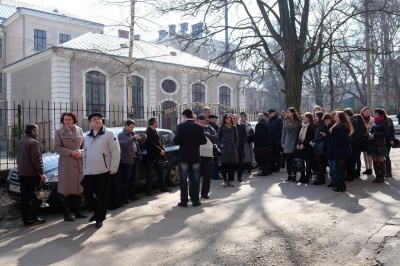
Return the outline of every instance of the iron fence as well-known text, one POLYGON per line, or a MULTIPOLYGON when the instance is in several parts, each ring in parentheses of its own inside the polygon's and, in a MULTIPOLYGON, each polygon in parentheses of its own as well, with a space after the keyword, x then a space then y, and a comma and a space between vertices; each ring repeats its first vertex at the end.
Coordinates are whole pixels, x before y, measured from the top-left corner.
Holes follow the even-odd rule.
MULTIPOLYGON (((61 126, 60 117, 63 112, 74 112, 78 118, 78 124, 85 132, 90 130, 89 123, 87 117, 89 113, 94 112, 99 110, 87 110, 82 102, 71 105, 68 103, 56 103, 33 101, 21 101, 19 104, 15 102, 10 105, 6 103, 0 106, 1 114, 0 119, 4 127, 0 127, 0 169, 10 169, 16 164, 16 143, 23 135, 24 127, 28 124, 36 124, 39 128, 39 140, 43 152, 54 151, 54 131, 61 126)), ((171 130, 175 132, 177 124, 182 123, 182 118, 181 114, 184 109, 190 108, 197 114, 201 114, 207 105, 211 110, 211 113, 221 118, 225 112, 230 112, 239 114, 246 109, 233 108, 216 103, 209 103, 195 102, 177 106, 165 105, 158 107, 134 107, 130 112, 126 106, 122 105, 109 105, 103 113, 104 118, 103 121, 106 127, 123 127, 127 118, 135 119, 136 127, 147 127, 149 118, 153 117, 157 117, 159 121, 159 127, 171 130), (133 113, 139 116, 133 118, 133 113)), ((255 121, 258 111, 256 112, 247 112, 248 116, 248 121, 255 121)))

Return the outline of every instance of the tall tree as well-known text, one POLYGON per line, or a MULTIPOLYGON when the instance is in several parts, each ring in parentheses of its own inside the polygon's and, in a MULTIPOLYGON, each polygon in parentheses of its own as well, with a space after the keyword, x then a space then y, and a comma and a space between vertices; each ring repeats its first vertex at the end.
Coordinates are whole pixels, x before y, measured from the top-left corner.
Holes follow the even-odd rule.
POLYGON ((162 13, 179 11, 188 16, 202 16, 205 27, 204 32, 208 33, 203 38, 215 37, 225 31, 225 25, 217 20, 223 17, 224 9, 226 5, 231 12, 240 16, 228 26, 231 30, 230 41, 237 45, 235 49, 229 49, 231 53, 236 53, 238 58, 248 58, 256 55, 260 61, 270 60, 285 82, 284 93, 286 97, 286 105, 300 108, 304 72, 320 64, 325 56, 324 51, 331 39, 335 37, 336 30, 340 29, 350 20, 365 11, 348 0, 315 1, 311 4, 323 9, 325 13, 314 12, 314 8, 310 4, 310 0, 284 0, 268 1, 256 0, 256 6, 252 0, 178 0, 176 1, 159 1, 157 6, 162 13), (324 24, 335 25, 330 35, 324 32, 324 24))

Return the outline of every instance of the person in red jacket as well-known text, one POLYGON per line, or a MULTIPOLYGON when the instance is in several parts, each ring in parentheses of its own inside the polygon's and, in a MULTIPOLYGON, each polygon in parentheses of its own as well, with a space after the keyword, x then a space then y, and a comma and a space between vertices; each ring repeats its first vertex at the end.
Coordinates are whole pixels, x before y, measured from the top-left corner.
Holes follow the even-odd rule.
POLYGON ((37 217, 37 213, 40 202, 37 198, 32 196, 36 188, 40 187, 41 182, 45 182, 46 178, 44 172, 41 149, 39 141, 37 139, 39 133, 39 129, 36 125, 32 124, 25 127, 25 136, 17 143, 17 154, 18 174, 21 186, 22 219, 25 226, 30 225, 43 223, 47 220, 37 217))

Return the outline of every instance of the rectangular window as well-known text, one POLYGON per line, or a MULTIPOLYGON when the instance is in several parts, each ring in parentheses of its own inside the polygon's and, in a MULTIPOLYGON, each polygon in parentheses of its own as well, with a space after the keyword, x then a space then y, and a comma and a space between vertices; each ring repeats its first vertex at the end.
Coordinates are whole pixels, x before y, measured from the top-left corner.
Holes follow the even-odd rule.
POLYGON ((2 72, 0 72, 0 93, 3 93, 2 88, 3 90, 3 83, 2 76, 2 72))
POLYGON ((71 40, 71 35, 63 34, 59 34, 59 44, 62 44, 71 40))
POLYGON ((0 129, 2 126, 3 117, 2 114, 2 109, 0 109, 0 129))
POLYGON ((35 29, 34 30, 34 50, 38 51, 42 51, 46 49, 46 31, 35 29))
POLYGON ((2 58, 2 39, 0 39, 0 58, 2 58))

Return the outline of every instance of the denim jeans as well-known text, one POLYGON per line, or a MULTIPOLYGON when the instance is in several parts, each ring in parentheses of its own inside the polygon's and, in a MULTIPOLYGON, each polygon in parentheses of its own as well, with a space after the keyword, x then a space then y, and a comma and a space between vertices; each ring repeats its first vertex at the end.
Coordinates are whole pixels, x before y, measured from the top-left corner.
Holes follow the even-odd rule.
POLYGON ((199 202, 200 179, 200 164, 198 163, 192 164, 184 163, 180 163, 179 166, 179 171, 180 177, 179 181, 181 194, 181 201, 182 203, 186 203, 188 202, 188 198, 187 179, 189 175, 189 183, 190 181, 189 190, 189 195, 191 199, 192 202, 195 203, 199 202))
POLYGON ((331 183, 332 182, 336 184, 338 184, 337 183, 339 179, 339 172, 337 168, 336 160, 328 160, 329 168, 329 175, 331 179, 331 183))

